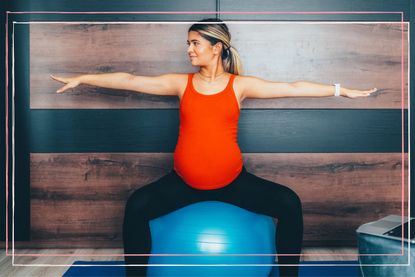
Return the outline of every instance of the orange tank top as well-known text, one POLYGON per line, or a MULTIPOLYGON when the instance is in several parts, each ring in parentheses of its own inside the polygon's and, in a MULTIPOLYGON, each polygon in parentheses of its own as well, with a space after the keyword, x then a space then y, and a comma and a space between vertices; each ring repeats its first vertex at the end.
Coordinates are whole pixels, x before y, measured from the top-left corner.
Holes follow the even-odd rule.
POLYGON ((178 140, 174 154, 174 169, 179 176, 190 186, 197 189, 205 190, 221 188, 232 182, 239 174, 242 171, 243 163, 242 155, 237 142, 237 128, 240 111, 236 97, 233 90, 233 82, 235 75, 231 74, 226 88, 222 91, 215 94, 207 95, 197 92, 193 86, 193 72, 188 77, 187 85, 180 104, 180 123, 178 140))

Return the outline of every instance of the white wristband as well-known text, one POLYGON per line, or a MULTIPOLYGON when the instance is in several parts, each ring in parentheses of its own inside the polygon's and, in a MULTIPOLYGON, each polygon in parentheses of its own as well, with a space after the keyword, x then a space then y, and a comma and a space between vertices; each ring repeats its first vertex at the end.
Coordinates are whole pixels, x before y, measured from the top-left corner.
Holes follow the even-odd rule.
POLYGON ((333 85, 335 85, 335 92, 334 96, 340 96, 340 84, 337 83, 333 85))

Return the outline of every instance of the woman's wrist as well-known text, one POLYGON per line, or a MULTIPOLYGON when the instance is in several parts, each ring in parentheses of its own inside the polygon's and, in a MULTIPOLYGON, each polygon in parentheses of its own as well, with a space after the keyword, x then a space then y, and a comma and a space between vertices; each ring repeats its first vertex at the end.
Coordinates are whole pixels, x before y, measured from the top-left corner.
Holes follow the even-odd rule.
POLYGON ((75 77, 75 80, 79 82, 79 84, 87 84, 87 81, 88 75, 84 74, 86 75, 82 75, 75 77))
POLYGON ((334 89, 334 96, 340 96, 341 94, 341 89, 342 89, 340 84, 339 83, 335 83, 334 85, 333 83, 334 89))

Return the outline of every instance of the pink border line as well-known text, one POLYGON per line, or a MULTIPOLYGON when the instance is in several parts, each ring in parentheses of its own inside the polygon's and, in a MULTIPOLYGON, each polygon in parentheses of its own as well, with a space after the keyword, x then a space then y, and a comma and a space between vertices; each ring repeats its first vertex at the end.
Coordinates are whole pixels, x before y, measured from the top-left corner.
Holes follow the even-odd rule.
MULTIPOLYGON (((401 80, 402 84, 401 89, 401 98, 402 142, 402 193, 401 195, 402 223, 404 219, 404 180, 405 182, 404 173, 405 162, 404 153, 404 74, 404 29, 403 12, 377 12, 373 11, 369 12, 345 12, 341 11, 337 12, 149 12, 145 11, 141 12, 64 12, 48 11, 44 12, 40 11, 28 12, 16 12, 6 11, 6 22, 5 26, 6 30, 6 100, 6 256, 92 256, 90 257, 99 256, 169 256, 177 255, 182 256, 228 256, 228 254, 15 254, 10 255, 8 251, 8 166, 8 90, 9 86, 8 81, 8 14, 400 14, 401 16, 402 49, 401 54, 401 80)), ((402 230, 402 248, 401 254, 327 254, 329 253, 316 254, 312 253, 308 254, 229 254, 231 256, 308 256, 322 256, 329 255, 334 256, 338 255, 347 256, 404 256, 404 243, 403 239, 404 235, 404 230, 402 230)))
MULTIPOLYGON (((401 191, 401 221, 403 224, 404 218, 404 179, 405 181, 404 174, 405 163, 404 156, 404 148, 405 144, 404 139, 405 138, 404 131, 404 57, 404 45, 403 18, 401 18, 401 113, 402 135, 401 141, 402 151, 402 159, 401 164, 402 162, 401 171, 402 184, 401 191)), ((403 257, 404 254, 404 225, 402 224, 401 249, 401 253, 403 257)), ((409 225, 408 223, 408 227, 409 229, 409 225)))
POLYGON ((273 11, 267 12, 227 12, 223 11, 219 12, 199 11, 200 12, 190 11, 185 11, 169 12, 157 11, 125 12, 75 12, 53 11, 41 11, 19 12, 15 12, 7 11, 7 13, 18 14, 401 14, 401 18, 403 22, 403 12, 385 12, 383 11, 357 12, 340 11, 334 12, 271 12, 273 11))
POLYGON ((256 253, 248 254, 178 254, 174 253, 168 254, 87 254, 89 253, 83 254, 62 254, 58 253, 54 254, 25 254, 15 254, 12 256, 60 256, 67 257, 76 256, 74 257, 81 256, 89 256, 93 257, 98 256, 102 256, 106 257, 111 256, 166 256, 223 256, 276 256, 274 257, 281 256, 334 256, 338 255, 345 256, 402 256, 400 253, 396 254, 355 254, 351 253, 339 254, 325 253, 317 254, 313 253, 305 254, 260 254, 256 253))
POLYGON ((5 135, 6 133, 6 150, 5 148, 6 154, 6 184, 5 182, 6 190, 6 202, 5 200, 6 206, 5 208, 6 212, 6 225, 5 223, 6 229, 5 238, 6 252, 6 256, 8 256, 8 213, 9 215, 8 206, 8 188, 9 184, 8 175, 9 177, 8 167, 9 163, 8 158, 9 155, 8 150, 9 149, 8 144, 9 146, 8 137, 9 139, 8 130, 8 105, 9 107, 8 98, 8 86, 9 88, 8 79, 8 13, 6 13, 6 20, 5 25, 6 33, 5 44, 6 42, 5 49, 6 58, 5 60, 6 74, 5 87, 6 85, 5 95, 6 99, 5 104, 5 110, 6 114, 5 118, 6 122, 5 127, 6 125, 5 135))

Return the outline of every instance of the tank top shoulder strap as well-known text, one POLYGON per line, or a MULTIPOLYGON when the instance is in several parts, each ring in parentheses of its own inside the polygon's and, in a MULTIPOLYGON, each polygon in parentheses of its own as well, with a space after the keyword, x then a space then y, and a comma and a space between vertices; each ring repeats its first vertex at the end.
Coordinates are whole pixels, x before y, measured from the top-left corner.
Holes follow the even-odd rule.
POLYGON ((229 78, 228 82, 225 89, 224 88, 224 92, 229 93, 233 93, 233 84, 235 76, 235 75, 231 73, 230 77, 229 78))
POLYGON ((233 89, 233 81, 234 83, 235 74, 232 74, 231 72, 230 78, 228 84, 228 88, 226 89, 233 89))
POLYGON ((188 75, 187 88, 190 88, 191 84, 192 86, 192 81, 194 73, 188 73, 188 75))
POLYGON ((187 89, 192 91, 194 90, 193 83, 193 78, 195 74, 194 72, 193 73, 189 73, 188 76, 188 78, 187 89))

